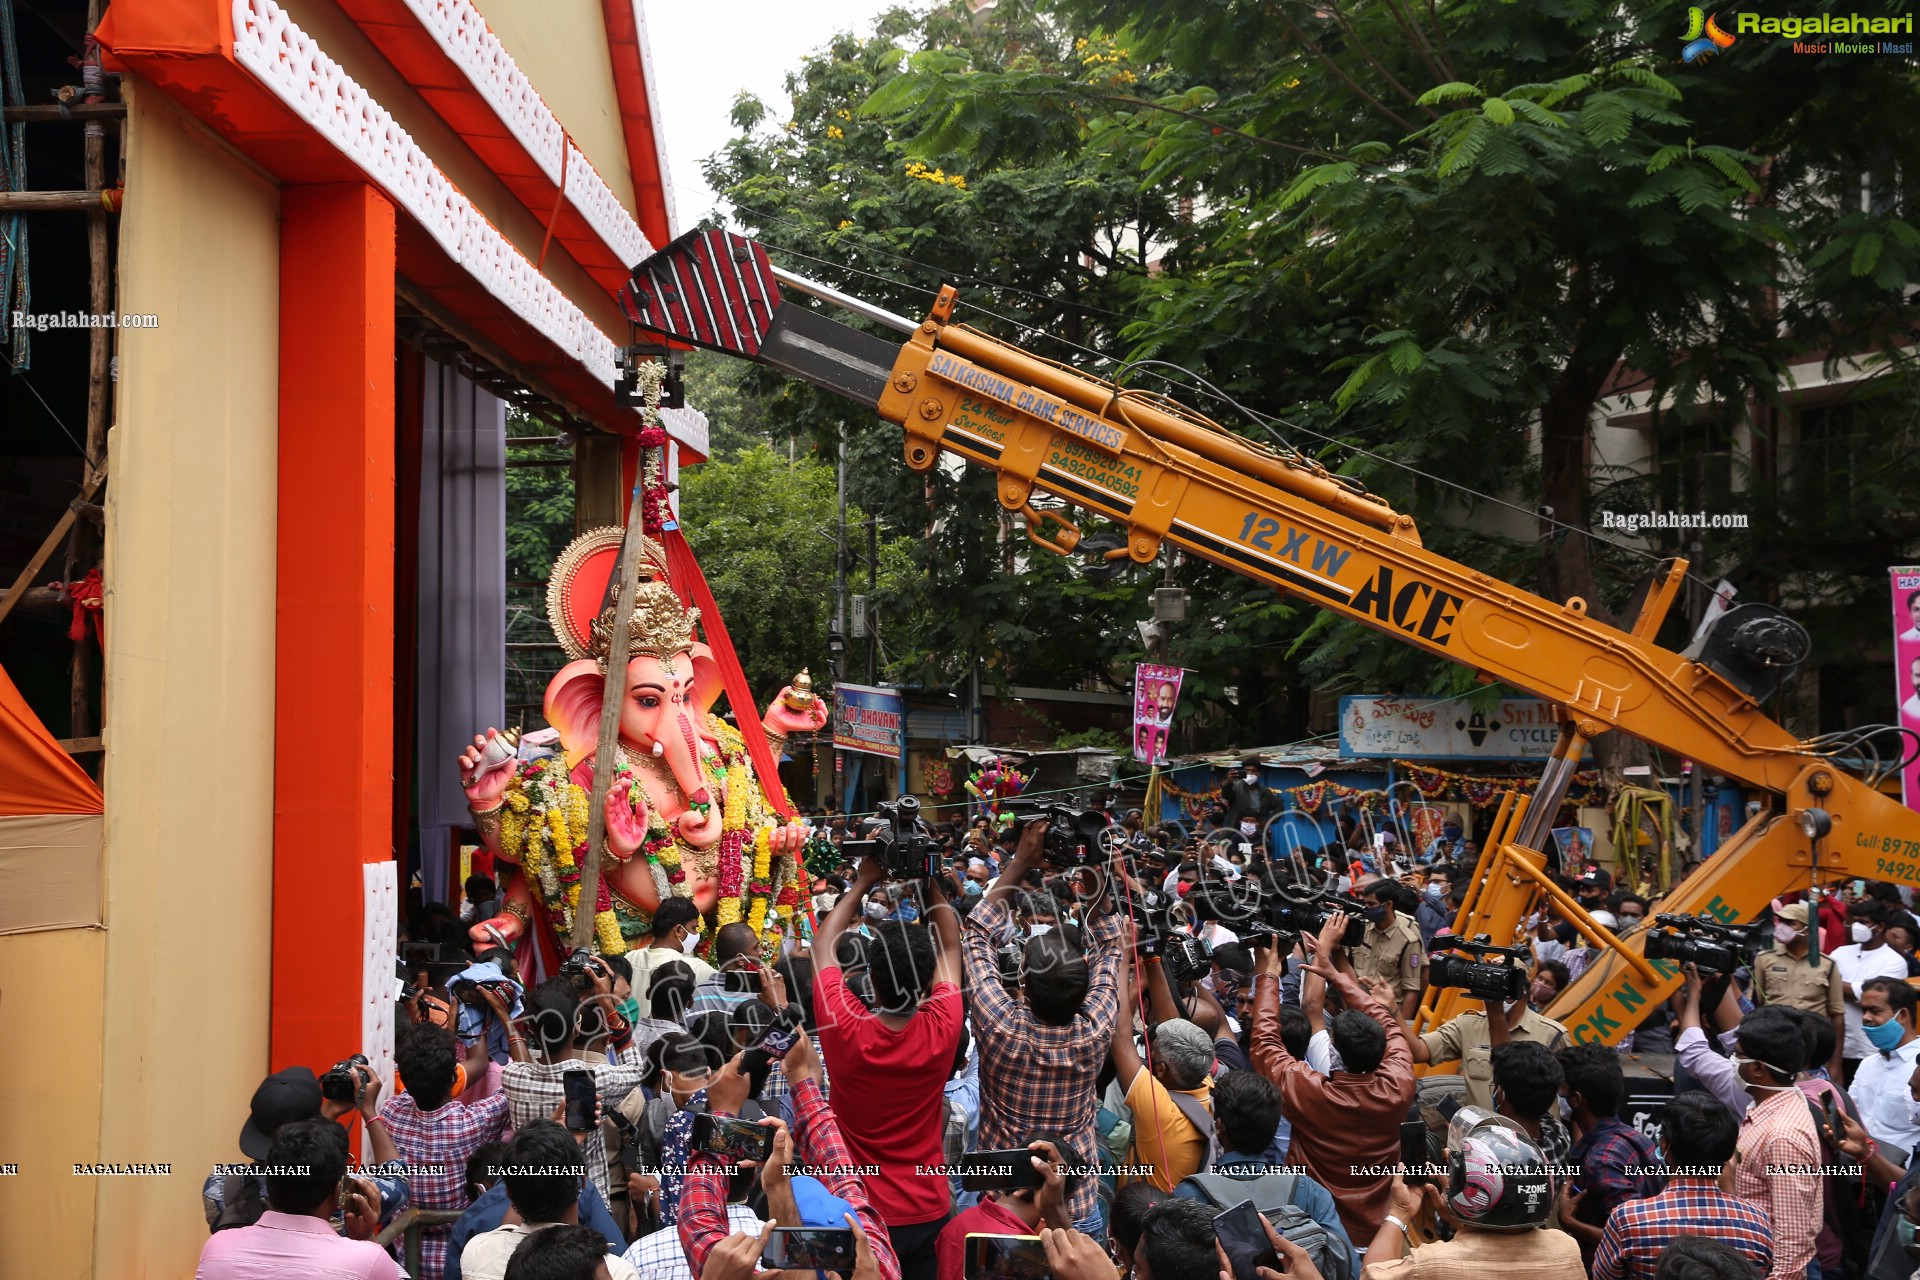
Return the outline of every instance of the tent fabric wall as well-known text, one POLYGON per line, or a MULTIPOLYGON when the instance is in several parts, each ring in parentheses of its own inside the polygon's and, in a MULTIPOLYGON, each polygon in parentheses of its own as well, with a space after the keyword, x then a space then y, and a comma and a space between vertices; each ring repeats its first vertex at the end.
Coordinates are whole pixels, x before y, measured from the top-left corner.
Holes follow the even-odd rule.
POLYGON ((478 730, 505 725, 505 404, 449 367, 428 360, 423 381, 417 649, 416 777, 423 887, 427 901, 451 901, 457 886, 450 885, 446 857, 452 831, 470 820, 453 762, 478 730))
POLYGON ((61 929, 101 927, 103 923, 102 816, 101 815, 8 815, 0 818, 0 935, 61 929))
POLYGON ((102 792, 77 762, 63 750, 28 705, 4 670, 0 668, 0 815, 101 814, 104 807, 102 792))

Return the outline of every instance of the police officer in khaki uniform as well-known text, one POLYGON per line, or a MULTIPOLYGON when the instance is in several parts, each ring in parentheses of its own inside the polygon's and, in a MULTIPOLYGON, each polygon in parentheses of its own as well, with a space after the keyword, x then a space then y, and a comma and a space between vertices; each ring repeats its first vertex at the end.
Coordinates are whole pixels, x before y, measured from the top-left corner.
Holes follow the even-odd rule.
POLYGON ((1388 984, 1399 1003, 1399 1015, 1406 1020, 1416 1013, 1425 982, 1425 952, 1416 921, 1397 910, 1400 890, 1393 880, 1379 879, 1362 888, 1360 896, 1370 904, 1363 914, 1369 923, 1362 942, 1352 951, 1352 964, 1362 984, 1378 979, 1388 984))
POLYGON ((1775 911, 1774 946, 1757 954, 1753 966, 1754 993, 1762 1002, 1806 1010, 1832 1019, 1839 1045, 1845 1043, 1844 982, 1834 962, 1827 955, 1818 956, 1816 964, 1809 964, 1809 905, 1802 900, 1775 911))
MULTIPOLYGON (((1462 1104, 1493 1110, 1491 1056, 1495 1042, 1487 1011, 1465 1011, 1434 1030, 1413 1038, 1411 1046, 1414 1063, 1461 1062, 1460 1073, 1465 1085, 1462 1104)), ((1531 1010, 1523 996, 1506 1010, 1503 1017, 1506 1029, 1502 1041, 1533 1041, 1557 1052, 1569 1042, 1565 1026, 1531 1010)))

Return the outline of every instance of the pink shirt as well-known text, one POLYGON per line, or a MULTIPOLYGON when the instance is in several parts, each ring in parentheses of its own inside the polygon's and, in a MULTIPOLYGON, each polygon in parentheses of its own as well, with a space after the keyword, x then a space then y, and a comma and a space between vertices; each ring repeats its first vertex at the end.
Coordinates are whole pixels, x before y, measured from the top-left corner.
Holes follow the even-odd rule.
POLYGON ((373 1242, 349 1240, 335 1233, 330 1223, 308 1215, 293 1215, 267 1210, 254 1225, 214 1233, 203 1248, 195 1274, 196 1280, 281 1280, 295 1275, 316 1280, 398 1280, 401 1273, 395 1261, 373 1242))

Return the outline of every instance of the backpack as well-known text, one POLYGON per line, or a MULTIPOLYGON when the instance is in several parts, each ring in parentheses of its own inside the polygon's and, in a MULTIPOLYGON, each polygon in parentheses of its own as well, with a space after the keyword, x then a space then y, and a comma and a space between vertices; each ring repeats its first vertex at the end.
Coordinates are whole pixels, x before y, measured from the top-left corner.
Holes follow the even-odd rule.
POLYGON ((1187 1121, 1206 1139, 1208 1148, 1201 1170, 1211 1169, 1219 1154, 1218 1140, 1212 1116, 1206 1104, 1187 1093, 1168 1089, 1167 1095, 1187 1121))
POLYGON ((1249 1199, 1278 1233, 1304 1250, 1324 1280, 1355 1280, 1350 1251, 1328 1228, 1291 1201, 1297 1185, 1297 1174, 1267 1174, 1255 1179, 1241 1180, 1218 1174, 1197 1174, 1184 1179, 1182 1184, 1197 1190, 1205 1201, 1217 1209, 1226 1208, 1249 1199))
POLYGON ((210 1232, 216 1233, 223 1230, 254 1225, 267 1209, 264 1177, 248 1174, 230 1174, 222 1182, 222 1204, 219 1214, 210 1225, 210 1232))

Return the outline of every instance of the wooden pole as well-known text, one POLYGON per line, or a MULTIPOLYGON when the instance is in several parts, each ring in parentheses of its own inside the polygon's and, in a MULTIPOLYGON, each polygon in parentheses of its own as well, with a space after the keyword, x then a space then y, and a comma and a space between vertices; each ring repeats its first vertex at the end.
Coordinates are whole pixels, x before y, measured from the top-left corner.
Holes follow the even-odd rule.
POLYGON ((122 103, 77 103, 65 107, 58 105, 32 105, 8 106, 0 111, 0 118, 8 122, 46 122, 63 120, 82 121, 97 119, 118 119, 126 117, 126 106, 122 103))
MULTIPOLYGON (((39 549, 23 569, 4 598, 0 598, 0 622, 4 621, 25 596, 33 580, 39 573, 79 516, 74 507, 70 506, 63 514, 39 549)), ((106 471, 103 465, 87 482, 81 493, 81 502, 90 501, 106 477, 106 471)))
POLYGON ((605 679, 590 801, 586 859, 580 874, 580 894, 571 932, 570 949, 588 949, 595 936, 594 918, 600 880, 601 851, 605 840, 605 807, 613 780, 619 728, 619 710, 624 700, 632 621, 641 560, 640 545, 644 506, 637 488, 630 498, 630 506, 618 564, 619 580, 610 645, 605 665, 605 679))
MULTIPOLYGON (((85 121, 83 131, 83 174, 87 195, 93 198, 87 210, 89 260, 90 310, 95 317, 110 314, 113 304, 106 204, 101 197, 105 184, 105 120, 96 118, 85 121)), ((111 330, 95 326, 90 328, 85 459, 89 470, 101 467, 105 459, 111 330)), ((84 628, 72 643, 70 671, 70 736, 79 740, 93 735, 91 696, 92 664, 84 628)), ((68 537, 66 577, 70 583, 99 561, 101 538, 91 522, 75 522, 68 537)), ((89 34, 82 67, 86 105, 100 105, 104 96, 98 46, 89 34)), ((90 34, 100 19, 101 0, 88 0, 88 30, 90 34)))
POLYGON ((117 189, 107 190, 96 190, 55 192, 43 191, 0 192, 0 211, 31 212, 68 211, 91 212, 118 212, 124 193, 117 189))

